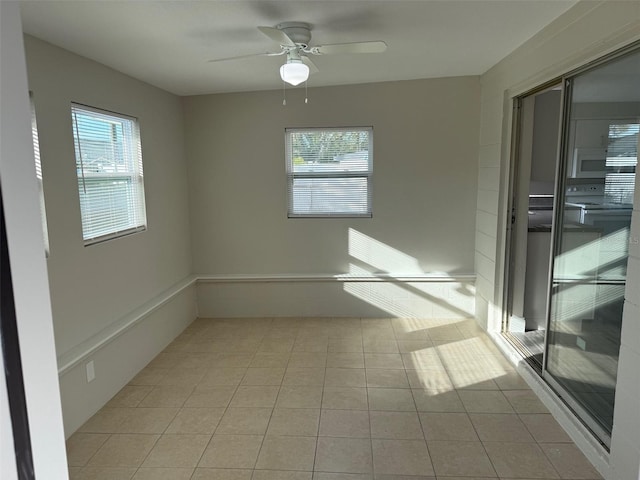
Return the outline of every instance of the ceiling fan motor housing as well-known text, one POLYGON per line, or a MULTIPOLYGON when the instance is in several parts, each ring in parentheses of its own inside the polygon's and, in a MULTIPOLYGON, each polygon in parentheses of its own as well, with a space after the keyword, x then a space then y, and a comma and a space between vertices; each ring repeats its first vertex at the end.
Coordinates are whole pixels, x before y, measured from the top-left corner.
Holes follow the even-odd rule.
POLYGON ((307 23, 303 22, 284 22, 277 25, 276 28, 280 30, 286 34, 294 43, 303 45, 307 47, 311 38, 311 25, 307 23))

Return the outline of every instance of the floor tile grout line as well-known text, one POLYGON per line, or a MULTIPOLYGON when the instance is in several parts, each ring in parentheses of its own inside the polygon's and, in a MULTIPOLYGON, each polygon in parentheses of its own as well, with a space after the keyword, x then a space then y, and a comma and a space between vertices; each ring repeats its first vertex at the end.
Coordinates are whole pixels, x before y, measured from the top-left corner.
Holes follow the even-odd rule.
MULTIPOLYGON (((269 426, 273 417, 273 413, 276 407, 279 396, 281 391, 284 384, 284 380, 288 368, 295 343, 295 338, 294 342, 291 348, 288 352, 288 356, 287 363, 285 367, 285 371, 281 381, 273 404, 271 408, 271 413, 264 432, 260 446, 253 465, 253 471, 251 477, 253 478, 260 456, 264 447, 267 434, 269 426)), ((296 335, 297 338, 297 332, 296 335)), ((255 359, 255 353, 254 356, 255 359)))
MULTIPOLYGON (((315 468, 318 454, 318 450, 320 441, 320 430, 322 422, 322 408, 324 401, 324 392, 326 381, 327 369, 325 365, 325 372, 322 386, 320 396, 320 409, 318 419, 318 426, 316 430, 315 443, 314 456, 312 466, 312 471, 315 471, 315 468)), ((328 354, 328 343, 327 345, 327 356, 328 354)), ((313 480, 313 473, 312 478, 313 480)))
POLYGON ((107 442, 112 435, 113 437, 113 433, 109 433, 108 432, 107 437, 105 440, 87 460, 82 467, 83 468, 87 466, 89 466, 89 462, 107 442))
MULTIPOLYGON (((233 394, 232 395, 224 410, 223 416, 231 406, 230 406, 233 398, 236 394, 239 387, 246 376, 248 372, 247 369, 251 367, 251 363, 257 354, 259 349, 253 349, 251 355, 251 360, 249 361, 249 365, 245 368, 245 372, 239 384, 235 385, 233 394)), ((520 413, 513 407, 513 403, 509 399, 504 393, 505 389, 501 388, 495 389, 488 388, 486 389, 468 389, 466 390, 479 391, 499 391, 506 399, 508 403, 512 407, 513 411, 510 414, 518 415, 518 417, 522 422, 520 413)), ((150 451, 152 450, 162 436, 166 434, 166 431, 171 423, 173 422, 179 413, 184 407, 185 402, 186 404, 186 399, 182 404, 177 410, 172 419, 158 438, 152 447, 150 451)), ((326 381, 327 371, 327 363, 325 363, 324 375, 324 379, 321 390, 321 396, 320 413, 322 412, 324 404, 324 394, 326 381)), ((540 447, 541 443, 557 443, 555 442, 541 442, 537 440, 532 436, 534 439, 536 445, 538 445, 539 450, 543 452, 544 456, 551 465, 553 469, 557 473, 559 473, 553 464, 550 460, 546 452, 540 447)), ((420 410, 418 410, 417 405, 416 399, 414 393, 414 389, 409 385, 410 390, 412 395, 412 399, 415 407, 415 409, 422 426, 422 419, 420 419, 420 410)), ((147 408, 145 407, 139 407, 139 403, 140 404, 143 403, 145 398, 150 395, 154 388, 160 386, 156 384, 152 386, 153 388, 142 398, 137 402, 138 404, 132 407, 134 410, 138 408, 147 408)), ((367 410, 369 413, 369 427, 371 430, 371 416, 370 414, 371 410, 369 400, 369 396, 367 393, 367 410)), ((365 390, 368 394, 369 389, 367 372, 365 363, 365 390)), ((470 415, 474 413, 468 410, 470 409, 463 403, 463 407, 468 418, 470 419, 470 415)), ((365 353, 383 354, 383 352, 364 352, 365 348, 363 343, 362 353, 364 358, 365 353)), ((362 327, 362 318, 361 323, 360 334, 361 342, 364 342, 364 339, 362 327)), ((276 407, 275 403, 271 409, 271 413, 268 424, 270 423, 273 412, 276 407)), ((283 383, 281 382, 276 395, 276 402, 280 392, 283 383)), ((292 351, 290 349, 289 354, 287 362, 287 367, 291 358, 292 351)), ((329 341, 325 351, 328 359, 329 351, 329 341)), ((484 442, 480 441, 483 445, 484 452, 488 457, 488 454, 485 447, 484 442)), ((319 435, 319 429, 318 431, 318 435, 316 435, 316 455, 317 453, 317 440, 320 436, 319 435)), ((442 362, 442 356, 440 352, 436 349, 437 354, 442 362)), ((211 436, 212 439, 219 425, 219 422, 211 436)), ((494 412, 475 412, 481 414, 491 414, 494 412)), ((459 398, 459 389, 454 388, 453 391, 455 391, 459 398)), ((424 434, 424 428, 422 432, 423 433, 424 441, 428 444, 426 437, 424 434)), ((106 441, 114 435, 113 433, 109 433, 106 441)), ((477 429, 472 421, 472 425, 477 435, 477 429)), ((558 443, 567 445, 572 443, 570 442, 565 443, 561 442, 556 442, 558 443)), ((378 388, 399 388, 397 387, 375 387, 378 388)), ((90 460, 88 460, 82 468, 86 467, 90 460)), ((448 376, 450 370, 445 367, 445 368, 448 376)), ((489 459, 495 472, 495 468, 490 458, 489 459)), ((265 334, 263 334, 260 341, 264 340, 265 334)), ((407 370, 408 369, 404 368, 405 376, 407 375, 407 370)), ((531 433, 530 429, 525 425, 526 429, 531 433)), ((390 331, 395 335, 395 329, 390 331)), ((314 471, 315 469, 315 460, 316 460, 314 455, 314 471)), ((194 388, 192 390, 189 396, 193 394, 194 388)), ((140 468, 142 466, 137 466, 136 471, 140 468)), ((372 434, 370 435, 371 441, 373 440, 372 434)), ((319 419, 318 430, 320 427, 320 421, 319 419)), ((270 322, 272 325, 273 321, 271 318, 270 322)), ((458 330, 463 334, 465 333, 458 329, 458 330)), ((90 458, 96 455, 94 453, 90 458)), ((229 351, 225 353, 231 354, 229 351)), ((388 412, 390 410, 382 410, 388 412)), ((295 347, 295 340, 294 342, 294 349, 295 347)), ((397 342, 397 338, 394 340, 397 342)), ((302 353, 305 350, 301 350, 302 353)), ((146 460, 149 454, 147 454, 146 460)), ((249 353, 247 352, 241 352, 244 353, 249 353)), ((245 408, 243 407, 237 407, 240 408, 245 408)), ((347 410, 352 410, 350 409, 344 409, 347 410)), ((533 442, 527 442, 530 443, 535 443, 533 442)), ((300 330, 298 328, 298 333, 300 330)), ((99 449, 96 451, 96 454, 99 449)), ((285 369, 286 372, 286 366, 285 369)), ((266 437, 266 431, 265 434, 266 437)), ((264 436, 263 439, 264 442, 264 436)), ((372 454, 373 457, 373 451, 372 454)))
MULTIPOLYGON (((432 456, 431 454, 423 427, 421 418, 419 414, 418 406, 415 400, 412 389, 411 391, 411 397, 422 432, 423 439, 432 471, 435 477, 435 467, 432 456)), ((406 374, 406 368, 405 371, 405 376, 406 374)), ((408 377, 407 380, 408 382, 408 377)))
POLYGON ((574 444, 573 440, 567 434, 562 427, 558 426, 566 436, 568 439, 568 441, 543 441, 537 440, 531 429, 522 419, 522 415, 527 415, 550 416, 555 423, 556 421, 551 413, 517 413, 517 415, 529 433, 534 439, 534 440, 538 445, 543 444, 553 443, 562 444, 574 444))
POLYGON ((540 443, 536 443, 536 444, 538 448, 543 454, 548 463, 549 463, 555 472, 558 476, 559 479, 563 478, 562 474, 561 473, 556 467, 549 456, 546 452, 539 444, 540 443))
POLYGON ((141 467, 149 456, 151 452, 155 447, 160 439, 162 435, 157 435, 157 437, 153 444, 145 456, 145 457, 140 463, 140 464, 135 467, 136 471, 132 477, 134 477, 137 473, 137 472, 141 467))
POLYGON ((489 454, 484 443, 481 439, 481 437, 476 426, 471 419, 470 414, 468 411, 466 414, 469 421, 477 437, 486 456, 491 466, 491 467, 496 475, 496 477, 498 477, 498 473, 494 463, 489 454))
MULTIPOLYGON (((271 408, 271 412, 269 416, 269 420, 266 425, 264 434, 262 436, 262 440, 256 456, 254 461, 251 476, 252 480, 254 478, 255 472, 265 441, 267 435, 266 435, 275 407, 282 385, 284 381, 284 375, 286 375, 286 366, 285 368, 285 372, 278 388, 278 392, 275 397, 274 402, 271 408)), ((271 326, 274 321, 271 321, 269 331, 272 327, 271 326)), ((255 358, 255 352, 252 358, 255 358)), ((286 364, 288 365, 289 359, 286 364)), ((290 354, 289 357, 290 360, 290 354)))
MULTIPOLYGON (((222 414, 215 427, 207 444, 203 450, 196 464, 196 468, 198 468, 207 449, 211 444, 222 419, 230 407, 230 405, 238 390, 240 383, 234 386, 234 390, 227 403, 222 414)), ((194 473, 195 475, 195 468, 194 473)))
POLYGON ((369 401, 368 388, 367 390, 367 406, 368 406, 367 410, 369 421, 370 440, 369 442, 370 446, 371 458, 371 472, 372 478, 375 478, 376 473, 375 464, 374 454, 373 441, 372 435, 373 431, 371 423, 371 411, 369 401))

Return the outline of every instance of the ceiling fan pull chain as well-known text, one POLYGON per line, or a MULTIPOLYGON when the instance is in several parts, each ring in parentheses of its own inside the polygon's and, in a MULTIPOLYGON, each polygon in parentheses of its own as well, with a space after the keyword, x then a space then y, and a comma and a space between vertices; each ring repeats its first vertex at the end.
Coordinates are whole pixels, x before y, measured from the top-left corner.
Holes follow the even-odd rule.
POLYGON ((283 100, 282 105, 285 106, 286 106, 286 82, 283 81, 283 100))
POLYGON ((308 104, 308 96, 307 94, 308 90, 307 85, 308 87, 308 83, 309 82, 305 81, 305 104, 308 104))

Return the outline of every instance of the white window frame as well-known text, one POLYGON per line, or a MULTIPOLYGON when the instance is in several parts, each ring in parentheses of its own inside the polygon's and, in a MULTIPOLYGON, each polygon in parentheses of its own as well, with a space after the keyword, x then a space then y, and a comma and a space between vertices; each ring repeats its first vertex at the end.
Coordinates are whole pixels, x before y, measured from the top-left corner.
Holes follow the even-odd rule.
POLYGON ((291 128, 285 128, 285 148, 287 183, 287 212, 288 218, 372 218, 372 187, 373 165, 373 126, 353 126, 351 127, 333 127, 291 128), (294 172, 294 153, 292 148, 291 133, 303 133, 306 132, 368 132, 368 171, 342 171, 338 169, 334 171, 326 170, 318 172, 294 172), (359 178, 366 179, 366 197, 367 203, 366 212, 344 212, 338 211, 308 212, 294 212, 293 186, 296 179, 323 179, 359 178))
MULTIPOLYGON (((134 117, 72 102, 71 109, 73 134, 84 245, 87 246, 144 231, 147 227, 141 145, 138 120, 134 117), (85 126, 85 133, 77 118, 82 114, 93 115, 98 122, 112 123, 122 128, 121 157, 122 161, 116 162, 116 153, 112 159, 105 156, 104 165, 95 166, 96 162, 89 164, 90 154, 81 150, 88 147, 88 141, 79 142, 82 135, 90 133, 90 126, 85 126), (126 219, 122 218, 122 204, 118 207, 98 209, 100 200, 113 202, 126 203, 126 219), (102 198, 97 193, 89 194, 86 187, 91 183, 106 182, 99 186, 103 189, 102 198), (122 194, 122 180, 128 180, 128 186, 122 194), (108 189, 109 181, 113 182, 113 189, 108 189), (90 208, 91 199, 97 204, 90 208), (105 168, 112 171, 97 171, 105 168)), ((118 144, 111 144, 111 150, 115 152, 118 144)))

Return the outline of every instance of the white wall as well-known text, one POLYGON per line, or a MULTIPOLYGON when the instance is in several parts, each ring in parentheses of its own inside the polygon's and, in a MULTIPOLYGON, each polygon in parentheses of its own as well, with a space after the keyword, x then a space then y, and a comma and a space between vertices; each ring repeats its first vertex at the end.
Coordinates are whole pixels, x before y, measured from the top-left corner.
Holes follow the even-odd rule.
MULTIPOLYGON (((67 479, 67 472, 53 338, 52 318, 49 295, 32 144, 31 137, 26 70, 19 7, 18 2, 0 2, 0 175, 16 315, 30 437, 34 462, 34 473, 37 478, 67 479)), ((0 477, 8 480, 18 477, 15 460, 11 458, 13 446, 7 436, 11 437, 6 399, 4 367, 0 380, 3 384, 0 405, 0 442, 2 446, 0 477)))
MULTIPOLYGON (((215 316, 237 316, 261 312, 284 315, 314 314, 319 315, 391 315, 403 310, 413 314, 433 314, 438 308, 422 291, 406 284, 382 287, 386 292, 365 293, 365 299, 347 292, 341 283, 321 282, 299 283, 300 277, 332 275, 359 272, 421 275, 425 272, 443 272, 454 276, 472 273, 477 171, 476 159, 478 130, 478 77, 463 77, 309 89, 309 104, 304 104, 304 88, 287 91, 287 106, 282 105, 282 91, 186 97, 184 101, 186 141, 190 180, 192 240, 195 272, 214 276, 260 275, 269 280, 289 275, 291 281, 273 285, 202 283, 198 286, 200 314, 215 316), (325 126, 374 126, 373 219, 287 219, 284 137, 285 127, 320 127, 325 126), (249 299, 268 290, 269 303, 249 299)), ((456 302, 453 288, 443 287, 444 301, 456 302)), ((465 304, 466 316, 473 314, 473 299, 470 307, 465 304)), ((359 286, 371 292, 369 284, 359 286)))
MULTIPOLYGON (((640 38, 640 3, 623 1, 582 1, 483 75, 481 79, 481 109, 476 246, 477 286, 477 309, 479 322, 493 331, 499 330, 505 231, 504 227, 507 216, 506 199, 511 128, 511 98, 640 38), (491 201, 480 201, 483 196, 491 201)), ((637 367, 640 356, 637 297, 640 290, 640 263, 637 246, 632 247, 627 280, 627 291, 618 377, 615 414, 609 469, 606 458, 587 436, 577 437, 579 432, 573 426, 570 432, 576 442, 601 470, 607 470, 607 479, 638 479, 640 460, 640 430, 636 423, 639 415, 637 399, 640 391, 640 378, 637 374, 637 367)), ((638 216, 637 210, 631 225, 638 239, 638 216)), ((640 195, 636 195, 636 211, 640 205, 640 195)))
POLYGON ((65 428, 69 435, 135 374, 134 367, 140 368, 195 317, 194 305, 183 301, 182 295, 193 295, 193 285, 181 289, 173 286, 185 281, 191 274, 187 184, 181 103, 178 97, 124 75, 104 66, 34 38, 25 36, 29 86, 33 94, 38 126, 50 246, 48 262, 56 347, 59 367, 64 367, 61 380, 65 428), (148 228, 145 232, 86 247, 83 243, 70 110, 71 101, 137 117, 140 123, 148 228), (151 347, 141 351, 128 351, 115 345, 97 354, 98 346, 113 340, 127 345, 127 337, 142 328, 149 337, 151 347), (95 360, 96 380, 89 385, 82 376, 67 377, 76 363, 82 366, 91 359, 95 360), (161 303, 169 298, 173 301, 145 316, 135 313, 153 310, 154 303, 161 303), (140 325, 128 330, 127 326, 139 320, 140 325), (173 308, 171 318, 167 319, 167 308, 173 308))
POLYGON ((170 297, 168 302, 151 314, 139 319, 124 332, 97 348, 90 350, 89 355, 82 355, 82 348, 77 357, 65 357, 62 361, 68 360, 60 373, 60 386, 64 417, 65 430, 69 436, 112 397, 124 384, 142 370, 170 341, 181 333, 196 316, 196 305, 195 286, 192 284, 170 297), (94 360, 96 379, 92 382, 87 384, 85 363, 90 360, 94 360))

